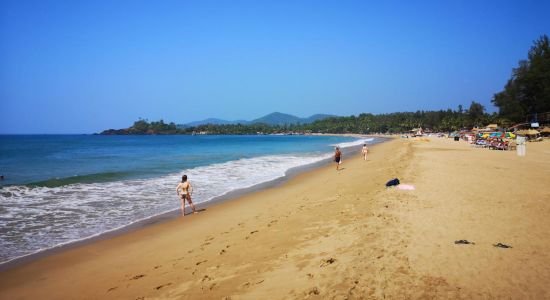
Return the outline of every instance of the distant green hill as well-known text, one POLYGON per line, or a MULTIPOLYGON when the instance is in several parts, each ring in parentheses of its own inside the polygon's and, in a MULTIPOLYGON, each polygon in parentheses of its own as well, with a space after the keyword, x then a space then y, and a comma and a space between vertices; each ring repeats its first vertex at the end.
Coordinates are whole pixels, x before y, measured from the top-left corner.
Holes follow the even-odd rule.
POLYGON ((257 119, 251 121, 251 123, 263 123, 271 125, 278 125, 293 124, 300 123, 302 119, 298 117, 288 114, 286 114, 278 112, 273 112, 275 113, 272 113, 257 119))
POLYGON ((204 120, 199 121, 195 121, 180 125, 178 125, 179 128, 183 128, 192 127, 208 124, 216 125, 237 124, 249 124, 250 122, 251 121, 241 120, 230 121, 221 119, 213 118, 209 118, 204 120))
POLYGON ((312 123, 317 120, 321 120, 336 116, 324 114, 316 114, 311 116, 307 118, 301 118, 293 115, 275 112, 254 120, 250 123, 263 123, 271 125, 282 125, 299 124, 297 123, 303 124, 307 124, 312 123))
POLYGON ((241 120, 232 121, 220 119, 213 118, 209 118, 204 120, 191 122, 184 124, 178 125, 178 128, 183 128, 192 127, 209 124, 215 125, 236 124, 241 124, 262 123, 270 125, 277 125, 304 124, 308 124, 313 122, 319 120, 325 119, 331 117, 335 117, 334 115, 322 114, 316 114, 306 118, 301 118, 293 115, 275 112, 262 117, 251 121, 241 120))
POLYGON ((318 120, 321 120, 333 117, 337 117, 335 115, 321 114, 316 114, 304 119, 306 121, 302 121, 301 123, 305 123, 307 124, 312 123, 318 120))

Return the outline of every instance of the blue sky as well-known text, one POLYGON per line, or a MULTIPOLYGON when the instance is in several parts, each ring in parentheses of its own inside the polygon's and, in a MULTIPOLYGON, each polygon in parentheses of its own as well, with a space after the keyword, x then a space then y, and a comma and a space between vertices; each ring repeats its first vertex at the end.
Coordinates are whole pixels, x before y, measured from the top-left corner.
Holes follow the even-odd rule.
POLYGON ((550 1, 355 1, 23 1, 0 1, 0 133, 93 133, 104 129, 128 127, 138 117, 182 123, 212 117, 227 119, 253 119, 274 111, 284 112, 304 117, 317 113, 348 115, 364 112, 380 113, 455 108, 460 104, 466 107, 474 100, 495 111, 490 102, 493 94, 501 90, 520 59, 525 59, 529 48, 540 35, 550 33, 550 1))

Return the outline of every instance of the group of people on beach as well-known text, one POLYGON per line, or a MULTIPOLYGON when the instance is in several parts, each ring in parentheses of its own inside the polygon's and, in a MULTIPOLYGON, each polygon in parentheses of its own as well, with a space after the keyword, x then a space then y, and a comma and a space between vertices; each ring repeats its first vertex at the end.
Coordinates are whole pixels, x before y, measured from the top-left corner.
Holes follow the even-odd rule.
MULTIPOLYGON (((191 197, 193 190, 192 186, 187 179, 187 175, 183 175, 181 181, 176 188, 176 192, 181 202, 181 212, 183 216, 185 213, 185 202, 187 201, 190 206, 191 206, 193 213, 197 213, 196 209, 192 201, 191 197)), ((338 172, 339 167, 342 162, 342 153, 339 147, 335 147, 334 160, 336 164, 336 169, 338 172)), ((361 154, 366 162, 369 149, 365 143, 362 148, 361 154)))
MULTIPOLYGON (((339 167, 342 162, 342 153, 339 147, 337 146, 336 148, 335 146, 334 161, 336 164, 336 169, 338 172, 339 168, 339 167)), ((361 153, 365 161, 367 160, 368 150, 367 144, 365 143, 362 148, 361 153)))

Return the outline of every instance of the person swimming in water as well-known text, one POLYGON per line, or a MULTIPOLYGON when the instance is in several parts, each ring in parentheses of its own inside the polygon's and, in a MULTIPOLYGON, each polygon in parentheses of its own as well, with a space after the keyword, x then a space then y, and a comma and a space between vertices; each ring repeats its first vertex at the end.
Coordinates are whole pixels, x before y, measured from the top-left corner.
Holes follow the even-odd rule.
POLYGON ((176 192, 180 198, 181 202, 181 208, 182 216, 186 215, 185 214, 185 201, 187 201, 191 207, 193 211, 193 213, 197 213, 194 205, 192 201, 191 196, 193 189, 191 185, 187 180, 187 175, 183 175, 182 178, 181 182, 177 185, 176 192))

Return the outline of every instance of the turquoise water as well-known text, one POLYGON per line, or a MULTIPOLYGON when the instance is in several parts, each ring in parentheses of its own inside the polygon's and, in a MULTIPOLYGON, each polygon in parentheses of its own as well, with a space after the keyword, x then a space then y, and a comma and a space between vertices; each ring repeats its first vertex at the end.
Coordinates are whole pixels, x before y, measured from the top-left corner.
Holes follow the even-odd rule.
POLYGON ((109 181, 133 178, 148 178, 186 169, 239 159, 268 155, 296 153, 319 153, 330 150, 329 145, 353 140, 352 138, 303 136, 186 136, 182 135, 162 136, 104 136, 82 135, 51 135, 23 136, 0 136, 0 171, 6 178, 1 184, 35 184, 41 186, 57 186, 81 182, 87 183, 109 181))
MULTIPOLYGON (((334 145, 350 146, 364 142, 355 138, 325 136, 157 136, 30 135, 26 136, 0 136, 0 173, 6 177, 0 184, 0 263, 35 252, 94 236, 126 226, 135 222, 178 209, 179 201, 175 193, 175 187, 183 174, 187 174, 194 187, 193 199, 195 203, 202 203, 237 189, 246 188, 284 176, 289 169, 317 162, 331 156, 334 145)), ((367 143, 375 143, 375 139, 367 139, 367 143)))

